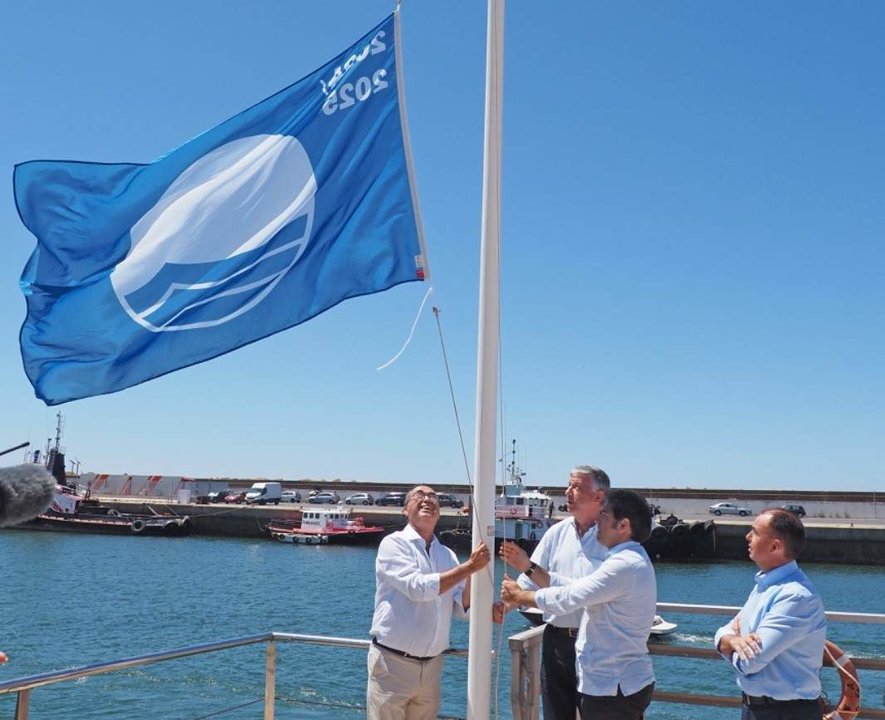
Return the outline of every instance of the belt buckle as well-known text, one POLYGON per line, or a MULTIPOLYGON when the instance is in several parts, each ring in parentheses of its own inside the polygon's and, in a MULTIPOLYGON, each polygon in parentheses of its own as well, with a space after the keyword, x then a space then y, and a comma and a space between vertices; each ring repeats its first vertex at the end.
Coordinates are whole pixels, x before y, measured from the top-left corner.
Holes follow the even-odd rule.
POLYGON ((578 629, 569 627, 559 626, 551 626, 558 632, 564 634, 571 638, 576 638, 578 633, 578 629))

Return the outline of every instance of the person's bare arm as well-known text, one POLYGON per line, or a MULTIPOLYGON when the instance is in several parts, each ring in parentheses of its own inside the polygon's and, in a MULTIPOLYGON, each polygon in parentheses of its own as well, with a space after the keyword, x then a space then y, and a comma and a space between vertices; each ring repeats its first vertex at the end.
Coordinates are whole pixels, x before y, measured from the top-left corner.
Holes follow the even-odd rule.
MULTIPOLYGON (((464 562, 440 574, 439 581, 439 594, 441 595, 449 590, 453 588, 461 582, 468 579, 472 574, 485 567, 490 562, 490 552, 488 546, 484 543, 480 543, 472 552, 469 558, 464 562)), ((469 606, 469 594, 465 593, 468 597, 465 611, 469 606)), ((469 590, 469 587, 464 589, 469 590)))

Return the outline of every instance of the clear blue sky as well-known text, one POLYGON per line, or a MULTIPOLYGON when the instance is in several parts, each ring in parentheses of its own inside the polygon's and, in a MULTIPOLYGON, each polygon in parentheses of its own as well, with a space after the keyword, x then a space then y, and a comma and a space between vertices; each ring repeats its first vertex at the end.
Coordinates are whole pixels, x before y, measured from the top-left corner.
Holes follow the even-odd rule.
MULTIPOLYGON (((503 211, 503 384, 505 437, 518 437, 531 484, 562 486, 572 464, 596 463, 624 486, 885 490, 885 44, 885 5, 880 2, 554 2, 509 2, 506 27, 503 211)), ((55 411, 36 399, 21 367, 17 336, 25 311, 17 280, 34 244, 13 208, 12 164, 38 158, 146 162, 310 72, 353 42, 391 11, 394 2, 380 0, 132 3, 47 1, 6 5, 0 24, 0 161, 8 179, 0 196, 0 448, 29 439, 39 447, 53 431, 55 411)), ((379 295, 348 301, 313 321, 231 354, 117 394, 64 404, 68 454, 95 472, 458 483, 465 479, 433 317, 427 312, 406 355, 384 373, 374 369, 396 352, 407 334, 425 288, 414 282, 379 295)), ((472 456, 481 192, 485 18, 484 3, 405 1, 403 21, 407 108, 429 252, 468 450, 472 456)))

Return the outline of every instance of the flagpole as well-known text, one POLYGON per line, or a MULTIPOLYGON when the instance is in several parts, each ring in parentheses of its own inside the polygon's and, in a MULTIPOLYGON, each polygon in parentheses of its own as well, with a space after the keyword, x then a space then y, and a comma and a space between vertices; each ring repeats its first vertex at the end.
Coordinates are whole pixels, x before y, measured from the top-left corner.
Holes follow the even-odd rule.
MULTIPOLYGON (((494 510, 499 336, 499 276, 501 133, 502 124, 504 0, 489 0, 488 5, 482 225, 475 443, 474 462, 475 493, 472 529, 474 545, 483 540, 494 550, 494 510)), ((491 608, 494 597, 494 572, 492 563, 488 572, 478 572, 472 579, 471 620, 469 634, 468 687, 467 720, 488 720, 490 713, 492 642, 491 608)))

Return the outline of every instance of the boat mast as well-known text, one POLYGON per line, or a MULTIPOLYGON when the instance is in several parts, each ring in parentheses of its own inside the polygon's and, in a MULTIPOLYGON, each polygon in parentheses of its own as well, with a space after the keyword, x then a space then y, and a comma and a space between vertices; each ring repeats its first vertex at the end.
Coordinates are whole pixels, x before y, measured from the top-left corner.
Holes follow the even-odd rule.
MULTIPOLYGON (((499 351, 499 273, 501 137, 503 90, 503 48, 504 0, 489 0, 488 5, 482 224, 477 372, 477 391, 474 462, 475 500, 472 525, 473 545, 485 541, 493 552, 495 539, 494 503, 495 487, 498 365, 499 351)), ((469 628, 468 697, 467 720, 488 720, 490 714, 492 639, 491 607, 494 599, 494 560, 488 567, 488 572, 478 572, 472 579, 472 621, 469 628)))

